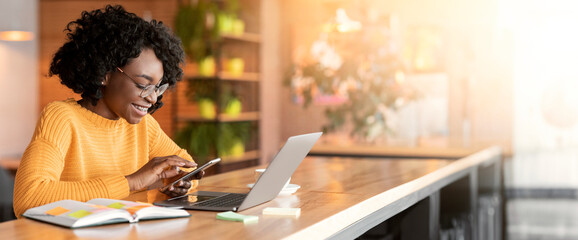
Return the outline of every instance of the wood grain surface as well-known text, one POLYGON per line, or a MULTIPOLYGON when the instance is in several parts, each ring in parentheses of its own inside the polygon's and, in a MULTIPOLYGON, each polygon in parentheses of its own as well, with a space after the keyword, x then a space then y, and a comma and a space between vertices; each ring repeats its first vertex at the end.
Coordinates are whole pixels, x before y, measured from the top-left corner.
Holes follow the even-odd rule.
MULTIPOLYGON (((301 185, 300 189, 292 195, 280 196, 270 202, 239 212, 242 214, 259 216, 259 223, 249 224, 216 220, 216 212, 202 211, 191 211, 191 218, 145 221, 134 224, 118 224, 73 230, 25 219, 21 219, 0 223, 0 231, 5 239, 36 239, 48 236, 52 239, 74 239, 78 238, 97 239, 109 238, 122 239, 166 239, 174 237, 192 236, 196 238, 245 239, 326 238, 351 224, 362 219, 377 209, 382 209, 391 205, 392 209, 402 209, 412 204, 398 201, 414 194, 416 198, 423 198, 422 190, 435 185, 455 173, 483 163, 500 153, 499 149, 491 148, 459 160, 435 159, 400 159, 325 157, 307 157, 292 176, 291 183, 301 185), (277 217, 262 215, 264 207, 288 207, 301 208, 301 217, 277 217)), ((250 191, 246 184, 254 182, 254 169, 267 167, 263 165, 207 177, 201 180, 199 190, 236 192, 243 193, 250 191)), ((164 195, 154 190, 131 193, 127 200, 153 202, 165 199, 164 195)))

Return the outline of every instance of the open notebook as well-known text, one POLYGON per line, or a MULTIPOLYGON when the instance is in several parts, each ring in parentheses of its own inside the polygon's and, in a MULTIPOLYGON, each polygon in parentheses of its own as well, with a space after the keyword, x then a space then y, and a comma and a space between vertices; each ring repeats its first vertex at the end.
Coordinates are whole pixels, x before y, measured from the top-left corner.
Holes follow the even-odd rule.
POLYGON ((162 219, 166 218, 189 217, 190 215, 187 211, 179 209, 171 209, 158 207, 147 203, 110 199, 98 198, 83 202, 72 200, 62 200, 29 209, 22 215, 25 217, 65 227, 77 228, 125 222, 132 223, 142 220, 162 219))
POLYGON ((269 201, 275 198, 283 188, 285 184, 322 134, 321 132, 313 133, 295 136, 290 137, 271 162, 265 171, 247 194, 220 192, 199 191, 191 194, 159 202, 155 202, 154 205, 173 207, 181 207, 192 210, 225 211, 241 211, 269 201))

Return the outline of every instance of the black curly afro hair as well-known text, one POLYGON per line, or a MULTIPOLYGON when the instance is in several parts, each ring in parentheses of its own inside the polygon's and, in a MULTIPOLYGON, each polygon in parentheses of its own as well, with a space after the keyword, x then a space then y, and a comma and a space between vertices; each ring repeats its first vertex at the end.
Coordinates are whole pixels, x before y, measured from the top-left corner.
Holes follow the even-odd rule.
MULTIPOLYGON (((49 76, 57 75, 61 78, 61 83, 88 100, 94 105, 102 98, 101 83, 107 73, 115 71, 117 67, 123 67, 132 59, 138 57, 144 48, 149 48, 153 50, 156 56, 163 64, 164 72, 161 82, 174 86, 182 78, 183 74, 181 67, 184 62, 184 55, 180 39, 174 35, 162 22, 154 20, 148 22, 134 14, 127 12, 121 5, 114 6, 108 5, 103 9, 98 9, 90 12, 84 11, 79 19, 71 22, 66 26, 67 41, 55 54, 50 67, 49 76)), ((160 95, 156 103, 148 111, 152 113, 163 106, 160 95)))

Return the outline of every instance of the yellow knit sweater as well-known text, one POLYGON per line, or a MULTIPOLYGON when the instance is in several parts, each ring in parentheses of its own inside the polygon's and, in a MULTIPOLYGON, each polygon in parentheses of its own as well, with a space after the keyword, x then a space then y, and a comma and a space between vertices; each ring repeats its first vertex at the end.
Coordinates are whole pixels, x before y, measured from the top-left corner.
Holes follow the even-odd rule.
POLYGON ((115 120, 109 120, 82 107, 73 98, 65 101, 53 102, 46 106, 41 115, 32 139, 23 156, 16 175, 14 193, 14 212, 19 217, 27 209, 60 200, 67 199, 85 201, 95 198, 105 198, 120 199, 129 196, 129 186, 125 176, 133 173, 154 157, 176 155, 192 161, 191 156, 172 141, 162 130, 152 116, 146 115, 139 124, 130 124, 123 119, 115 120))

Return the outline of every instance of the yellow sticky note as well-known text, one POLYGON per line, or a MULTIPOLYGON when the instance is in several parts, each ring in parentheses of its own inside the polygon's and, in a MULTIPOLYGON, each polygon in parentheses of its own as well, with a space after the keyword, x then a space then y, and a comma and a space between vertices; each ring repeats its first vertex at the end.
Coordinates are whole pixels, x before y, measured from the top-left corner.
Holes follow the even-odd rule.
POLYGON ((56 207, 54 208, 49 210, 45 212, 46 214, 56 216, 67 212, 71 210, 66 209, 62 207, 56 207))
POLYGON ((267 215, 286 216, 299 217, 301 212, 301 209, 299 208, 282 208, 272 207, 268 207, 263 210, 263 215, 267 215))
POLYGON ((69 214, 67 215, 75 218, 82 218, 91 214, 93 213, 85 210, 79 210, 77 211, 69 214))
POLYGON ((111 208, 122 209, 125 205, 119 202, 115 202, 117 203, 113 203, 107 206, 111 208))

